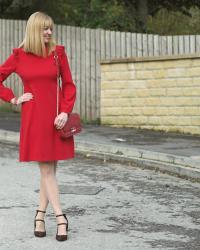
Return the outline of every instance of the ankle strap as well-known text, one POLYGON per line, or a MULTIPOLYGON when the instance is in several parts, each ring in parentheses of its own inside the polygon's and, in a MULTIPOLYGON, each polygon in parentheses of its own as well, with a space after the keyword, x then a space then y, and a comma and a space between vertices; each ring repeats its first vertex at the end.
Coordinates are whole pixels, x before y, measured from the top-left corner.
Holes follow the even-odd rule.
POLYGON ((61 225, 67 225, 67 223, 61 223, 57 224, 58 226, 61 225))
POLYGON ((46 211, 38 210, 35 211, 39 212, 46 213, 46 211))
POLYGON ((45 221, 41 219, 35 219, 35 221, 41 221, 45 223, 45 221))
POLYGON ((61 215, 56 215, 56 217, 62 216, 66 217, 66 214, 59 214, 61 215))

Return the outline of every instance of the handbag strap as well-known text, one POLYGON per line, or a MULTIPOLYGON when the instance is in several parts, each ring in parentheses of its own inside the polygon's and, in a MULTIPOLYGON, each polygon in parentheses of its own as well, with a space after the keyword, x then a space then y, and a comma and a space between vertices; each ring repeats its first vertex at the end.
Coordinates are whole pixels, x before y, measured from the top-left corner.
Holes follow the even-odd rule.
POLYGON ((56 113, 58 117, 59 109, 58 111, 59 107, 59 94, 60 78, 60 68, 58 55, 56 50, 53 51, 53 52, 56 65, 57 69, 57 90, 56 105, 56 113))

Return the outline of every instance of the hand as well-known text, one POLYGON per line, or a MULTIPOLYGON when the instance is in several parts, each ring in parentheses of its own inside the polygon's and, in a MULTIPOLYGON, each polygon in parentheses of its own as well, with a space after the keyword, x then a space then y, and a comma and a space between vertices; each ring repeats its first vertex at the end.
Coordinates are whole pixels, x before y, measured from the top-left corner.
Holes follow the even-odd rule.
POLYGON ((16 97, 11 100, 11 103, 17 105, 22 104, 20 103, 26 102, 32 99, 33 99, 33 97, 32 93, 24 93, 23 95, 18 98, 16 98, 16 97))
POLYGON ((32 99, 33 99, 33 97, 32 93, 24 93, 23 95, 18 98, 16 104, 18 105, 24 102, 26 102, 32 99))
POLYGON ((68 119, 68 114, 63 112, 61 113, 55 118, 54 125, 55 125, 57 129, 62 129, 66 123, 68 119))

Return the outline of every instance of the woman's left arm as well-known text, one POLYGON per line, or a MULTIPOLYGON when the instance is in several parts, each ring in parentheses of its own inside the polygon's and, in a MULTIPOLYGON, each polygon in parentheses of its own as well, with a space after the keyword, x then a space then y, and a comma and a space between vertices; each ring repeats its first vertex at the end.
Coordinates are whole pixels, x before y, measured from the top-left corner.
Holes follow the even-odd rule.
POLYGON ((65 52, 64 46, 61 46, 62 50, 61 57, 60 61, 61 61, 60 65, 61 70, 62 86, 62 97, 61 101, 60 112, 71 113, 73 109, 76 97, 76 87, 72 79, 72 77, 69 65, 67 56, 65 52))
POLYGON ((55 119, 54 123, 57 129, 62 129, 67 121, 68 117, 68 114, 72 112, 74 105, 76 97, 76 87, 74 83, 73 82, 69 65, 67 55, 66 55, 64 46, 59 46, 58 48, 59 60, 60 70, 62 81, 62 94, 60 106, 60 113, 55 119))

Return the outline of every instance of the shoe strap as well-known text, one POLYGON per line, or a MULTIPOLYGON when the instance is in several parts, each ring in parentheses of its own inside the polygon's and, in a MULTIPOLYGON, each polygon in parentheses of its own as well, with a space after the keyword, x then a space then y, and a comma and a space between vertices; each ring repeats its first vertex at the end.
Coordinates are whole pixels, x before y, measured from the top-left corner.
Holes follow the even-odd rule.
POLYGON ((67 225, 67 223, 61 223, 57 224, 58 226, 61 225, 67 225))
POLYGON ((36 210, 36 212, 35 219, 37 217, 38 213, 39 212, 46 213, 46 211, 38 210, 36 210))
POLYGON ((41 219, 35 219, 35 221, 41 221, 45 223, 45 221, 41 219))
POLYGON ((59 214, 61 215, 56 215, 56 217, 63 216, 64 216, 65 220, 66 218, 67 223, 65 224, 68 224, 68 220, 66 216, 66 214, 59 214))
POLYGON ((39 212, 46 213, 46 211, 38 210, 35 211, 39 212))
POLYGON ((59 214, 61 215, 56 215, 56 217, 62 216, 66 217, 66 215, 64 214, 59 214))

